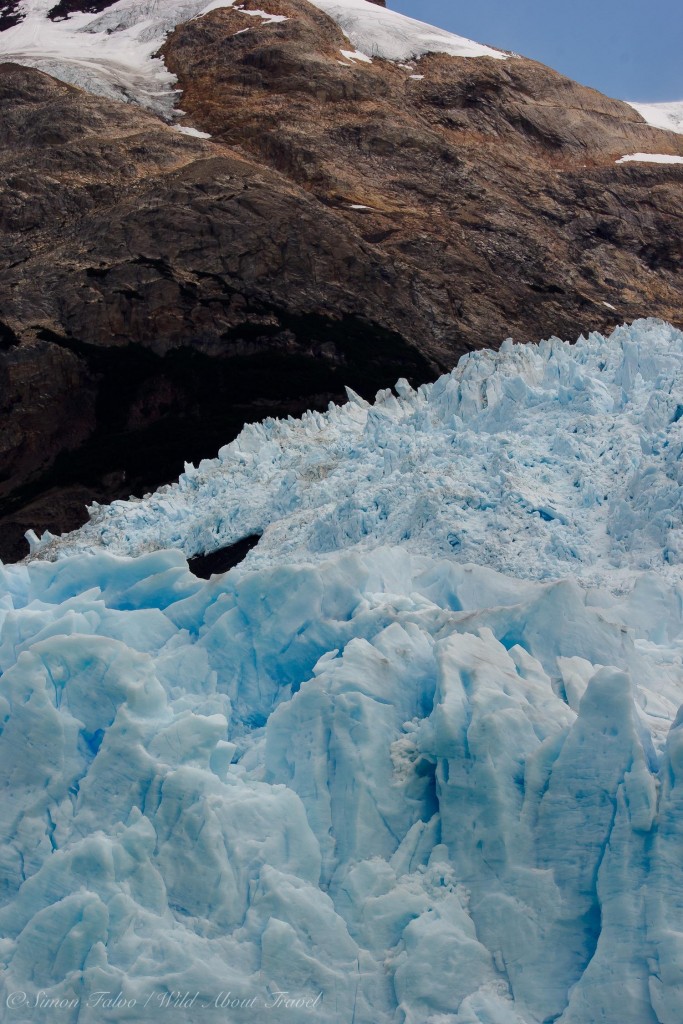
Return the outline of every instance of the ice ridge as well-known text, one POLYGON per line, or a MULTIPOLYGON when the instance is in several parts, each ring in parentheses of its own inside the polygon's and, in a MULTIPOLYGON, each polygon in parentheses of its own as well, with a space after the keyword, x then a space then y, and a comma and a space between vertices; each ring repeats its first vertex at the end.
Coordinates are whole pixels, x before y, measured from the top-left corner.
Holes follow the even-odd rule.
POLYGON ((96 510, 84 530, 46 543, 24 564, 0 567, 0 1017, 17 1024, 77 1024, 226 1021, 373 1024, 678 1024, 683 993, 683 583, 680 570, 683 334, 658 321, 643 321, 610 336, 476 353, 434 384, 413 392, 405 381, 370 405, 357 396, 324 414, 249 427, 218 456, 149 498, 96 510), (205 582, 188 571, 187 556, 263 530, 263 538, 240 565, 205 582))
POLYGON ((4 569, 0 572, 2 768, 0 914, 3 1002, 27 995, 3 1020, 26 1021, 165 1020, 164 993, 193 993, 199 1003, 174 1009, 174 1021, 226 1019, 218 997, 227 990, 262 1009, 244 1019, 366 1024, 513 1024, 676 1021, 681 997, 677 968, 683 921, 679 767, 683 590, 648 572, 626 598, 585 590, 572 581, 516 582, 489 569, 409 554, 403 547, 332 553, 313 564, 235 569, 206 583, 190 575, 181 552, 158 552, 131 559, 100 551, 4 569), (277 991, 320 1002, 316 1011, 270 1006, 277 991), (136 1012, 97 1004, 101 992, 120 994, 136 1012), (78 1005, 79 1016, 55 1010, 59 1001, 78 1005))
POLYGON ((521 578, 552 579, 568 576, 609 588, 629 587, 635 572, 651 568, 678 580, 683 553, 683 462, 683 333, 655 319, 617 328, 609 338, 594 333, 572 345, 555 338, 537 345, 504 344, 499 352, 481 351, 465 356, 453 372, 414 392, 406 381, 378 394, 373 406, 352 394, 347 405, 293 419, 250 425, 214 459, 187 468, 178 482, 142 499, 92 507, 87 526, 60 539, 31 537, 33 550, 45 559, 102 547, 115 553, 133 555, 160 548, 180 548, 188 556, 219 549, 258 532, 263 538, 248 558, 251 565, 297 562, 356 545, 367 551, 378 544, 399 544, 419 553, 478 563, 521 578))

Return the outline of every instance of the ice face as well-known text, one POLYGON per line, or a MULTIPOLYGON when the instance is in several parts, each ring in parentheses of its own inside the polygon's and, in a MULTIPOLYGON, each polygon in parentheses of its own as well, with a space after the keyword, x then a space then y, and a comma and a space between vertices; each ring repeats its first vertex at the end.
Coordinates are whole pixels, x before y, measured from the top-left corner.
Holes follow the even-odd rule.
POLYGON ((236 442, 153 497, 96 510, 83 531, 43 544, 26 564, 0 568, 0 835, 1 998, 7 1020, 46 1022, 253 1020, 371 1024, 678 1024, 682 991, 683 590, 678 543, 680 528, 683 335, 651 320, 571 347, 559 341, 470 356, 450 375, 416 393, 403 381, 371 406, 354 394, 343 409, 247 428, 236 442), (186 556, 266 531, 241 564, 205 582, 189 572, 186 556))
MULTIPOLYGON (((628 596, 588 591, 569 581, 514 583, 490 570, 380 546, 369 552, 339 552, 313 563, 250 570, 246 564, 204 583, 191 575, 179 551, 129 559, 98 552, 2 569, 2 836, 3 1001, 25 991, 27 1000, 78 1000, 81 1021, 166 1019, 162 992, 199 993, 200 1004, 173 1009, 176 1020, 226 1019, 216 999, 227 990, 256 1002, 250 1019, 410 1022, 674 1021, 679 1001, 676 936, 681 928, 677 710, 682 695, 680 589, 647 573, 628 596), (310 1010, 270 1006, 277 990, 320 1002, 310 1010), (136 1010, 98 1005, 102 991, 136 1001, 136 1010), (638 613, 656 602, 659 616, 638 613)), ((15 1020, 72 1020, 68 1013, 27 1003, 15 1020)))

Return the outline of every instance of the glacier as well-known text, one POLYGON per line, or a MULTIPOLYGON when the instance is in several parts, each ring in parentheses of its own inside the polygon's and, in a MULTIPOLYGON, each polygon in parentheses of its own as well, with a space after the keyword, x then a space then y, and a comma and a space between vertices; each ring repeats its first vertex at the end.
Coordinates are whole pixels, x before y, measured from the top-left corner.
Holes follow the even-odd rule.
POLYGON ((0 567, 0 759, 2 763, 0 942, 2 1020, 30 1022, 177 1021, 327 1021, 340 1024, 679 1024, 683 983, 683 668, 683 333, 651 319, 570 344, 556 340, 471 354, 450 374, 414 392, 404 380, 369 403, 351 393, 348 404, 295 420, 249 425, 235 442, 155 495, 92 510, 87 526, 61 538, 33 538, 33 553, 24 563, 0 567), (263 535, 241 564, 203 581, 188 568, 188 556, 224 547, 254 532, 263 535))
POLYGON ((683 345, 681 332, 654 319, 617 328, 608 340, 594 333, 572 345, 555 337, 534 346, 505 341, 498 352, 484 350, 466 355, 451 373, 414 391, 405 379, 378 394, 372 405, 351 392, 348 404, 294 419, 249 424, 236 440, 196 467, 189 464, 178 482, 142 499, 90 507, 90 521, 80 530, 59 538, 29 536, 33 551, 45 559, 102 547, 118 554, 133 555, 162 548, 180 548, 189 556, 219 549, 255 533, 264 535, 249 557, 250 566, 307 560, 351 545, 367 549, 381 542, 405 546, 417 553, 470 561, 522 578, 573 577, 612 590, 631 583, 634 569, 652 569, 678 580, 683 553, 683 472, 680 455, 683 432, 683 345))

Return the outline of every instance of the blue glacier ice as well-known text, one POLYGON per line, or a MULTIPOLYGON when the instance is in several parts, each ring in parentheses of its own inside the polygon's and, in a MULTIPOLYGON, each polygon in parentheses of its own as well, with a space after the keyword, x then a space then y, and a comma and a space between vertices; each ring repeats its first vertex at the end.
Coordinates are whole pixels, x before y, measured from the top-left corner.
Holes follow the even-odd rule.
POLYGON ((153 496, 92 509, 88 525, 64 538, 32 537, 33 555, 22 564, 0 567, 0 964, 0 1019, 15 1022, 277 1021, 361 1024, 681 1024, 683 981, 683 334, 658 321, 641 321, 612 335, 475 353, 434 384, 413 391, 404 380, 369 404, 351 393, 347 405, 294 420, 248 426, 236 441, 153 496), (189 571, 187 557, 225 546, 256 532, 262 539, 238 567, 205 582, 189 571))

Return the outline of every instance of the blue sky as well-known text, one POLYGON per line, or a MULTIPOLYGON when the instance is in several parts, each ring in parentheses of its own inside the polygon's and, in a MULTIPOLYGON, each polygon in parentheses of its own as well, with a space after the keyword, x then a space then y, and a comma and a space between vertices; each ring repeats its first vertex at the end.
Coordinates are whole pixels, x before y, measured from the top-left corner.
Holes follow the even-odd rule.
POLYGON ((546 0, 470 0, 466 3, 452 0, 387 0, 392 9, 485 43, 515 51, 538 60, 579 81, 618 98, 641 101, 683 100, 683 0, 546 0))

